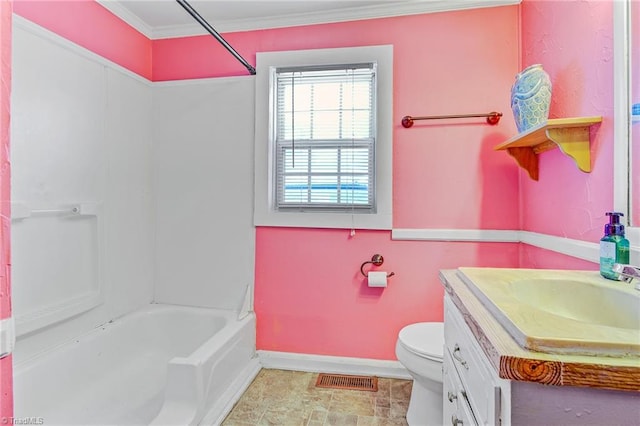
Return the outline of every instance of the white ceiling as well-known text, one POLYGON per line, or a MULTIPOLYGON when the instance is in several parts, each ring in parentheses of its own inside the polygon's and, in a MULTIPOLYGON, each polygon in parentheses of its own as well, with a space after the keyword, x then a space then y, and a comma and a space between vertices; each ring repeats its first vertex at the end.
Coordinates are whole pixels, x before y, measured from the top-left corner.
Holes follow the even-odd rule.
MULTIPOLYGON (((316 0, 187 0, 192 7, 219 32, 230 32, 303 25, 424 13, 506 5, 520 3, 520 0, 316 0)), ((206 34, 205 30, 174 0, 96 0, 103 6, 149 38, 153 39, 206 34)))

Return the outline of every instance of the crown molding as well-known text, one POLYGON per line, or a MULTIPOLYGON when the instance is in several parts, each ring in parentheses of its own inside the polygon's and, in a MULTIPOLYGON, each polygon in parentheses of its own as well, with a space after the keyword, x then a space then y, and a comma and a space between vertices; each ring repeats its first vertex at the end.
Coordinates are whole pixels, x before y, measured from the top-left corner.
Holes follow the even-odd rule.
POLYGON ((94 0, 117 17, 148 38, 153 40, 154 29, 148 25, 141 19, 138 16, 122 5, 120 1, 108 0, 94 0))
MULTIPOLYGON (((422 0, 395 4, 371 5, 297 14, 290 14, 278 16, 267 16, 260 18, 225 20, 210 23, 218 32, 223 33, 320 24, 420 14, 512 5, 519 4, 522 0, 422 0)), ((119 1, 107 0, 96 0, 97 2, 150 39, 162 39, 204 35, 208 34, 199 24, 195 23, 184 25, 150 27, 134 14, 121 5, 119 1)))

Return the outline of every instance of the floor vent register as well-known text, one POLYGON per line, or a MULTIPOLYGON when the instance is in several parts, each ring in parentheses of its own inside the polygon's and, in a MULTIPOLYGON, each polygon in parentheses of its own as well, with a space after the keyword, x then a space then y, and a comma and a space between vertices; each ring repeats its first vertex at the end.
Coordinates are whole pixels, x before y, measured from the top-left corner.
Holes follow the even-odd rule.
POLYGON ((320 373, 315 387, 325 388, 342 389, 366 391, 377 392, 378 388, 378 378, 371 376, 359 376, 332 374, 320 373))

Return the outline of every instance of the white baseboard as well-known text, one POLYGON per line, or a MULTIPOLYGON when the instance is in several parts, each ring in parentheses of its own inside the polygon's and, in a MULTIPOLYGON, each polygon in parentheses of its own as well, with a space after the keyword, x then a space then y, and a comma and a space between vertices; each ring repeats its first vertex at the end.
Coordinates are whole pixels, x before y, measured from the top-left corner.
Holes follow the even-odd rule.
POLYGON ((236 402, 240 399, 243 394, 252 382, 262 367, 258 358, 254 357, 229 387, 225 391, 218 401, 211 408, 200 422, 199 425, 207 425, 215 426, 220 425, 225 418, 231 411, 236 402))
POLYGON ((357 375, 369 375, 379 377, 406 379, 412 379, 408 372, 400 362, 396 361, 391 361, 357 358, 302 354, 281 352, 258 350, 257 353, 261 364, 264 368, 314 372, 357 375))
POLYGON ((300 371, 309 372, 319 372, 356 375, 367 375, 379 377, 405 379, 411 379, 410 375, 400 362, 357 358, 302 354, 259 350, 256 357, 251 360, 228 389, 224 393, 216 403, 205 415, 199 425, 214 426, 220 425, 246 390, 262 368, 300 371))

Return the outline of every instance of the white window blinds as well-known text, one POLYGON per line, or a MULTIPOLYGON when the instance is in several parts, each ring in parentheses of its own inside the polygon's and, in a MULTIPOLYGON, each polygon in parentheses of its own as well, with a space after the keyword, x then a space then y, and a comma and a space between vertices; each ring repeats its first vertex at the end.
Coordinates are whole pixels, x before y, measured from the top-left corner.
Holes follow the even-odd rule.
POLYGON ((365 63, 333 66, 282 68, 275 69, 275 157, 276 180, 275 178, 276 210, 322 210, 375 212, 375 151, 376 129, 375 118, 376 68, 374 63, 365 63))

